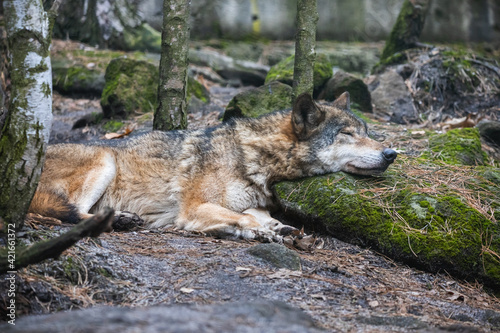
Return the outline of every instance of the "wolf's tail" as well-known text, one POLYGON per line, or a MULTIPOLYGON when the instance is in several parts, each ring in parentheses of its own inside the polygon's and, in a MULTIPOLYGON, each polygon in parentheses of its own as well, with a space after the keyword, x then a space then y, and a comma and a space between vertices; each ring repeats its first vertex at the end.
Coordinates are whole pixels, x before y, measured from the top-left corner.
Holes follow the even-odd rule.
POLYGON ((77 223, 82 219, 76 207, 70 203, 68 199, 65 195, 56 193, 52 191, 38 190, 37 189, 30 205, 28 212, 42 215, 43 216, 52 217, 68 223, 77 223))

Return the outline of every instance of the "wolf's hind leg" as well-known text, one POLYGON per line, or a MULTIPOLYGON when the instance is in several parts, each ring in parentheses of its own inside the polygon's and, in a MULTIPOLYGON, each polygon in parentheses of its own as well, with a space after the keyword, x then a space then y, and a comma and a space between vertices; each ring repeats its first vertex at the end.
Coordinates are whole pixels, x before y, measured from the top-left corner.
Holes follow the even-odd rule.
POLYGON ((116 175, 116 165, 115 160, 112 154, 106 151, 100 158, 100 163, 95 167, 87 171, 84 179, 80 186, 82 186, 80 190, 75 192, 74 196, 70 198, 75 204, 78 210, 82 216, 87 216, 90 210, 102 196, 108 187, 114 179, 116 175))

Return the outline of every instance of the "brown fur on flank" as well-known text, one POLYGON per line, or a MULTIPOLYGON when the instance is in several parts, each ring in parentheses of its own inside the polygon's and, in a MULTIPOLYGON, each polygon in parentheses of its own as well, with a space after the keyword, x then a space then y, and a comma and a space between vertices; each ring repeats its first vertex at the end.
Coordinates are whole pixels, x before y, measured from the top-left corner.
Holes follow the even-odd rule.
MULTIPOLYGON (((69 205, 45 200, 45 206, 53 205, 52 210, 63 210, 74 205, 82 218, 108 205, 116 210, 136 213, 151 227, 173 227, 216 234, 248 238, 265 237, 276 239, 283 230, 290 230, 267 213, 272 203, 271 185, 277 181, 341 171, 367 175, 381 173, 395 160, 396 153, 368 137, 366 124, 349 111, 349 95, 344 94, 330 106, 316 105, 309 94, 298 96, 292 111, 281 111, 256 119, 238 119, 211 129, 192 131, 152 132, 115 147, 103 145, 56 145, 48 148, 44 169, 36 196, 51 194, 60 196, 60 200, 67 198, 69 205)), ((41 205, 32 204, 33 211, 41 205)))

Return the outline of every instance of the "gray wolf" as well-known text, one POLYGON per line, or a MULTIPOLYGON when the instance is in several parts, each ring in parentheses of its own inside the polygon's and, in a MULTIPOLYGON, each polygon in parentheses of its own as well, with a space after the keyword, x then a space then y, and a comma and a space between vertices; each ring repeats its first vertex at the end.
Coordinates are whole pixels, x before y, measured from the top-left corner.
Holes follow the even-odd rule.
POLYGON ((363 175, 381 174, 396 158, 397 153, 368 137, 366 123, 350 112, 349 93, 345 93, 330 105, 317 105, 309 94, 302 94, 295 101, 292 110, 275 112, 256 119, 238 119, 206 130, 164 132, 154 131, 118 146, 67 144, 49 146, 43 171, 30 211, 58 218, 64 221, 75 222, 109 206, 117 210, 137 213, 150 228, 172 227, 211 234, 251 239, 263 237, 273 240, 294 230, 271 217, 268 211, 273 202, 271 187, 274 182, 341 171, 363 175))

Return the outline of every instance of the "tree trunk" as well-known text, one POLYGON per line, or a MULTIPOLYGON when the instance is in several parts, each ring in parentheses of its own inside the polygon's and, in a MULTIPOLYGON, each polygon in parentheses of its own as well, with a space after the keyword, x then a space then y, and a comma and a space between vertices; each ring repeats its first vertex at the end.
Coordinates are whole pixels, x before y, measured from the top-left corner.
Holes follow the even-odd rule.
POLYGON ((315 51, 316 31, 317 23, 319 16, 317 10, 317 4, 316 0, 298 0, 297 5, 297 25, 295 51, 294 77, 293 80, 293 100, 302 93, 309 92, 312 96, 314 87, 313 80, 313 72, 316 55, 315 51))
POLYGON ((429 0, 406 0, 403 5, 396 22, 387 41, 381 56, 381 61, 385 60, 396 53, 415 47, 418 42, 424 26, 425 18, 429 0))
POLYGON ((3 2, 7 35, 7 41, 10 52, 9 67, 11 86, 10 102, 5 118, 0 138, 0 215, 6 223, 14 223, 17 229, 23 225, 23 220, 39 180, 50 133, 52 117, 52 88, 51 65, 49 48, 51 43, 51 29, 55 10, 55 6, 48 12, 44 12, 42 0, 9 0, 3 2))
POLYGON ((10 79, 8 71, 8 61, 9 57, 5 24, 3 4, 3 1, 0 1, 0 138, 2 135, 2 131, 7 113, 9 103, 10 87, 10 79))
POLYGON ((187 117, 186 98, 187 84, 188 54, 189 28, 190 6, 190 0, 164 0, 163 12, 162 47, 160 64, 159 68, 160 76, 160 80, 158 90, 158 107, 155 112, 153 126, 157 130, 166 130, 183 129, 187 128, 187 117))

